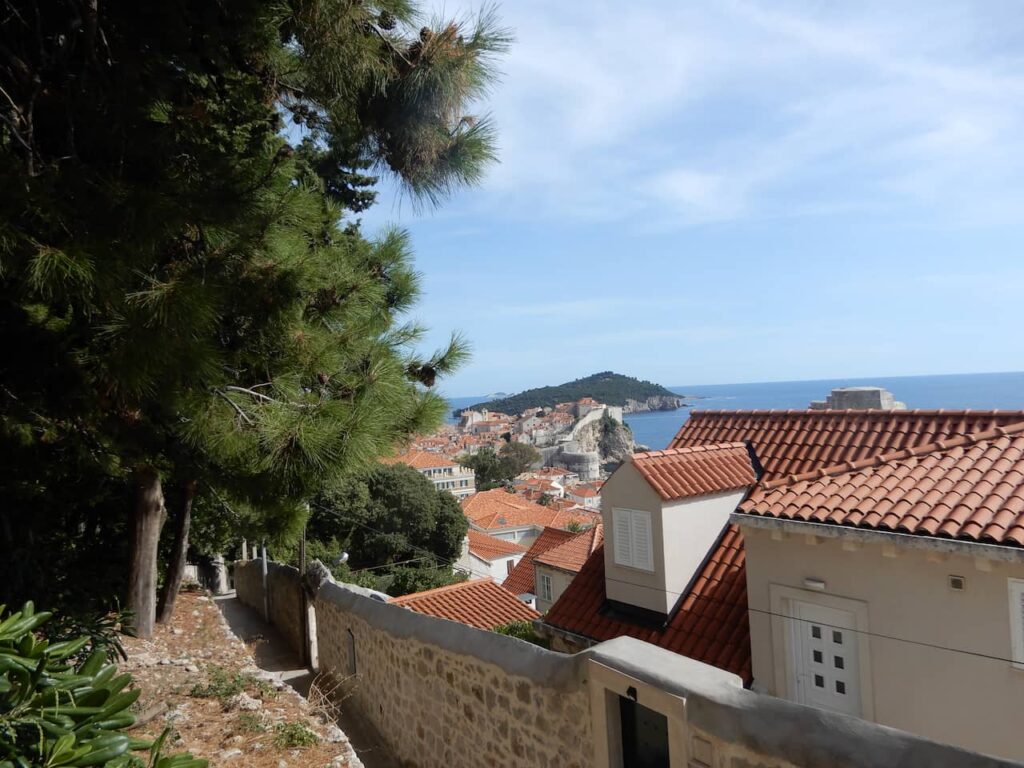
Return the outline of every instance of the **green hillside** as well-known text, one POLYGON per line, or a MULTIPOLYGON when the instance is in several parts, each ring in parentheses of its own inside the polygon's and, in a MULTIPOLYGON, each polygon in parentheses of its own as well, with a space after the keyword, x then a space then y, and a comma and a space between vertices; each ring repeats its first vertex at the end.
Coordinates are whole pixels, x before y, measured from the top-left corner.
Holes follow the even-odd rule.
POLYGON ((578 400, 588 396, 608 405, 624 405, 628 399, 641 401, 653 396, 680 397, 661 385, 608 371, 554 386, 548 386, 532 389, 504 398, 479 403, 457 411, 456 416, 463 410, 478 410, 483 408, 509 414, 517 414, 529 408, 540 407, 552 407, 558 403, 578 400))

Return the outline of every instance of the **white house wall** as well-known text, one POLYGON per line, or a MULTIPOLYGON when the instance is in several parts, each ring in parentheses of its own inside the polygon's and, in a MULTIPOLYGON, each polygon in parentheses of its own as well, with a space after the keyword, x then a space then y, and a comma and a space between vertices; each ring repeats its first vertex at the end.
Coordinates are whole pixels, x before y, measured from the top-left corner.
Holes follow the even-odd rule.
POLYGON ((1024 671, 1003 660, 1012 657, 1008 578, 1024 579, 1024 564, 977 559, 973 556, 906 548, 898 544, 866 543, 840 538, 810 538, 806 536, 743 526, 755 685, 783 698, 788 695, 785 619, 773 616, 772 591, 802 590, 801 600, 821 604, 831 598, 864 603, 866 630, 858 639, 867 644, 870 673, 867 714, 879 723, 990 754, 1024 761, 1024 671), (949 588, 949 575, 965 576, 966 588, 962 593, 949 588), (805 590, 807 579, 825 581, 825 590, 805 590))

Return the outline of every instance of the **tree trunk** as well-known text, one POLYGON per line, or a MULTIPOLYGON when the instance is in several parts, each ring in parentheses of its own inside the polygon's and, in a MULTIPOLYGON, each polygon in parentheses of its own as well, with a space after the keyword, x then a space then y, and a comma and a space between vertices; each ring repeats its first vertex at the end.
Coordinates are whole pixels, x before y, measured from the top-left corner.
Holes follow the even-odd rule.
POLYGON ((164 514, 164 501, 160 477, 155 468, 147 466, 136 470, 136 507, 131 522, 131 542, 128 589, 126 607, 133 615, 133 626, 138 637, 148 639, 152 637, 155 616, 157 562, 158 543, 164 514))
POLYGON ((163 589, 160 596, 157 612, 157 621, 163 624, 169 622, 173 614, 177 596, 182 582, 187 557, 191 510, 197 484, 193 479, 185 484, 183 506, 176 522, 174 542, 163 589))

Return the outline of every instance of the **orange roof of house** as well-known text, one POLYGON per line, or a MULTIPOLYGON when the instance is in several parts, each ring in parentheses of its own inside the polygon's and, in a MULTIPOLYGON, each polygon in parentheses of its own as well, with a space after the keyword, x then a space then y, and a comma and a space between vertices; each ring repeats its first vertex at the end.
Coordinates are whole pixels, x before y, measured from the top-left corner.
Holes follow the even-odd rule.
POLYGON ((502 587, 514 595, 519 595, 529 593, 535 593, 535 581, 534 560, 539 556, 579 535, 573 532, 554 528, 545 528, 502 583, 502 587))
POLYGON ((580 498, 591 498, 599 496, 599 492, 585 485, 579 485, 568 488, 565 492, 571 495, 580 498))
POLYGON ((746 445, 740 441, 676 448, 637 454, 631 457, 633 466, 658 494, 666 501, 737 489, 754 485, 757 480, 746 445))
POLYGON ((599 641, 630 636, 735 673, 749 683, 752 677, 742 535, 736 526, 729 524, 686 595, 664 626, 650 627, 619 618, 606 609, 604 547, 598 547, 546 615, 544 623, 599 641))
POLYGON ((1024 423, 946 440, 771 482, 741 505, 741 511, 755 515, 1016 546, 1024 546, 1024 423))
POLYGON ((534 559, 537 563, 573 573, 578 573, 595 549, 603 545, 603 524, 598 524, 589 529, 577 534, 570 539, 542 553, 534 559))
POLYGON ((440 453, 416 450, 412 450, 393 456, 381 458, 379 463, 391 465, 401 463, 406 464, 416 469, 424 469, 450 467, 459 466, 440 453))
POLYGON ((478 558, 489 561, 496 559, 525 553, 527 551, 525 547, 510 541, 498 538, 470 528, 467 533, 469 544, 469 551, 478 558))
MULTIPOLYGON (((880 455, 1024 422, 1024 411, 953 411, 949 410, 865 411, 694 411, 673 440, 672 448, 751 440, 765 473, 761 480, 768 484, 788 474, 814 472, 846 462, 873 460, 880 455)), ((597 550, 546 616, 545 622, 600 641, 627 634, 742 675, 749 683, 751 672, 743 537, 737 528, 730 524, 711 553, 683 603, 664 629, 654 630, 600 614, 605 602, 603 550, 597 550)), ((917 478, 912 473, 903 478, 904 483, 917 478)))
POLYGON ((454 584, 393 599, 390 602, 416 611, 487 630, 515 621, 531 621, 541 615, 488 578, 483 578, 454 584))
POLYGON ((501 488, 477 493, 465 499, 462 503, 463 511, 473 524, 481 529, 490 530, 530 526, 563 528, 573 522, 583 525, 592 525, 599 521, 599 517, 592 513, 577 509, 563 510, 541 505, 527 499, 523 495, 510 493, 501 488))
POLYGON ((881 410, 783 410, 715 411, 693 411, 672 442, 671 448, 751 440, 767 479, 865 459, 886 453, 1024 421, 1024 411, 928 410, 885 411, 881 410))

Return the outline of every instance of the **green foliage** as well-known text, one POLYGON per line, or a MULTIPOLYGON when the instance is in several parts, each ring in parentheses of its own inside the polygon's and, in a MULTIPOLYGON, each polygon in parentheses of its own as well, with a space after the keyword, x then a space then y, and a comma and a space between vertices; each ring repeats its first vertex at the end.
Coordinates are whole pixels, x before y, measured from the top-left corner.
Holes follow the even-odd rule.
POLYGON ((303 723, 298 721, 281 722, 275 726, 274 745, 280 749, 289 749, 316 746, 319 742, 319 737, 303 723))
POLYGON ((125 731, 136 721, 129 709, 139 696, 140 689, 130 689, 131 674, 119 675, 102 648, 96 648, 85 660, 74 661, 92 642, 88 635, 56 642, 49 640, 45 626, 52 616, 47 612, 36 613, 30 601, 21 610, 7 615, 0 605, 0 768, 103 766, 110 768, 205 768, 207 762, 185 754, 164 757, 161 752, 165 734, 152 743, 129 737, 125 731), (149 751, 146 763, 132 752, 149 751))
POLYGON ((493 57, 509 43, 490 12, 458 24, 442 19, 420 29, 420 9, 404 0, 369 3, 332 0, 142 3, 101 3, 86 14, 78 3, 10 1, 0 33, 0 88, 0 333, 6 348, 0 367, 0 515, 0 597, 43 596, 49 601, 109 608, 125 569, 132 472, 143 466, 159 470, 170 509, 179 508, 182 487, 197 481, 194 530, 199 551, 214 552, 241 536, 292 542, 306 519, 302 501, 387 453, 411 433, 436 427, 447 406, 429 387, 465 360, 466 346, 458 335, 434 354, 420 350, 426 329, 404 319, 417 300, 419 285, 408 236, 399 230, 365 238, 353 216, 374 202, 375 173, 391 173, 415 199, 436 202, 448 192, 477 179, 495 151, 491 125, 469 113, 491 82, 493 57))
POLYGON ((240 712, 238 718, 238 728, 241 733, 259 733, 266 732, 267 728, 260 714, 249 712, 240 712))
POLYGON ((531 445, 520 442, 508 442, 500 448, 498 455, 503 471, 511 479, 535 466, 541 461, 542 457, 539 451, 531 445))
POLYGON ((458 459, 461 465, 474 470, 477 491, 484 491, 499 487, 508 487, 516 476, 528 470, 541 460, 541 454, 532 446, 517 442, 505 443, 497 453, 489 445, 479 449, 476 453, 463 456, 458 459))
POLYGON ((529 642, 544 648, 549 648, 549 641, 537 635, 534 630, 532 622, 525 620, 519 620, 495 627, 493 631, 499 634, 505 635, 529 642))
POLYGON ((273 694, 273 688, 263 681, 250 675, 230 671, 218 666, 211 666, 206 671, 206 683, 195 683, 190 691, 190 695, 197 698, 217 698, 223 703, 235 696, 248 690, 255 690, 261 697, 273 694))
POLYGON ((531 389, 509 397, 478 404, 460 410, 479 409, 483 408, 512 415, 519 414, 528 409, 538 407, 552 407, 559 403, 576 401, 584 397, 591 397, 604 404, 620 406, 625 405, 628 399, 643 400, 653 396, 680 397, 665 387, 651 382, 606 371, 558 385, 531 389))
MULTIPOLYGON (((383 591, 396 596, 462 580, 452 572, 451 563, 459 558, 468 523, 455 497, 446 491, 440 491, 418 471, 404 464, 380 465, 356 476, 345 478, 314 499, 307 529, 307 559, 317 558, 330 567, 336 578, 383 591), (344 565, 333 564, 341 552, 348 552, 351 559, 344 565)), ((297 563, 297 549, 286 549, 286 559, 297 563)))

